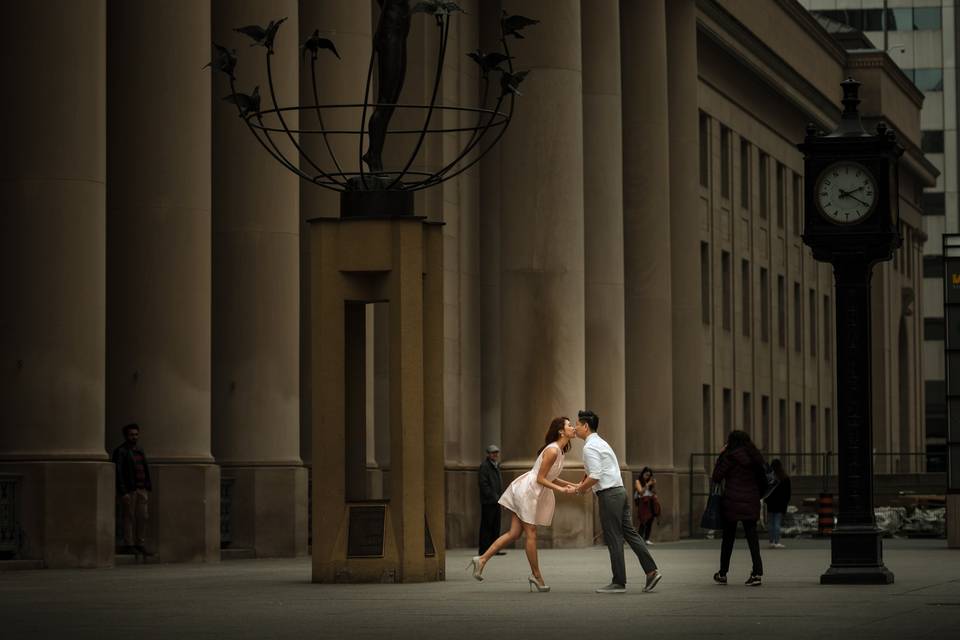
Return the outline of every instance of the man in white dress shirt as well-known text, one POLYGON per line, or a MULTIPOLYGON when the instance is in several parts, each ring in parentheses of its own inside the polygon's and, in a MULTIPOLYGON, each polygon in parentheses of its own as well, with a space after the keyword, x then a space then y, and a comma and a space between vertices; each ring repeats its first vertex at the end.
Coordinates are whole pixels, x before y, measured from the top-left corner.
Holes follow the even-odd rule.
POLYGON ((613 577, 611 584, 596 589, 597 593, 622 593, 626 591, 626 574, 623 543, 625 539, 636 555, 646 575, 645 592, 652 591, 662 577, 642 538, 633 526, 630 507, 624 487, 618 461, 610 445, 598 435, 599 417, 591 410, 580 410, 578 416, 575 435, 585 441, 583 452, 585 476, 576 489, 578 496, 591 488, 598 498, 601 524, 609 552, 613 577))

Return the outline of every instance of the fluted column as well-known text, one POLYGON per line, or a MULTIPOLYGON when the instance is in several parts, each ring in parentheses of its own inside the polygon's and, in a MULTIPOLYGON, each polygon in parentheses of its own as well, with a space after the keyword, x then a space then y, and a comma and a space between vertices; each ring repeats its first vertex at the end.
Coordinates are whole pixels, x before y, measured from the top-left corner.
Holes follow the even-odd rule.
MULTIPOLYGON (((320 105, 357 104, 362 102, 371 50, 372 27, 371 2, 351 0, 326 0, 322 2, 299 2, 299 27, 301 43, 318 28, 321 37, 332 39, 340 56, 340 60, 328 51, 321 51, 316 64, 317 96, 320 105)), ((301 301, 309 301, 310 285, 310 245, 308 238, 306 220, 316 217, 339 217, 339 193, 300 181, 300 281, 301 301)), ((357 136, 330 135, 327 140, 315 135, 305 135, 301 141, 302 149, 325 171, 335 171, 337 167, 333 160, 334 155, 343 172, 357 172, 360 168, 357 136), (326 146, 328 141, 333 152, 332 157, 326 146)), ((309 305, 304 302, 300 305, 301 321, 300 371, 301 381, 300 414, 301 430, 301 456, 308 467, 311 462, 311 397, 309 305)), ((325 128, 332 130, 360 129, 360 110, 354 107, 322 110, 325 128)), ((311 105, 315 102, 309 56, 302 63, 299 88, 300 104, 311 105)), ((319 123, 315 114, 307 112, 302 115, 303 128, 319 129, 319 123)), ((382 320, 375 321, 380 333, 387 332, 382 320)), ((375 101, 376 94, 372 93, 371 101, 375 101)))
POLYGON ((584 178, 584 214, 586 333, 586 404, 601 416, 604 436, 614 449, 621 462, 625 465, 625 357, 623 230, 623 179, 619 0, 581 0, 583 64, 584 178))
POLYGON ((107 259, 107 445, 121 442, 120 427, 132 421, 141 425, 141 441, 152 464, 153 494, 147 546, 155 546, 160 560, 219 560, 219 468, 212 462, 210 441, 211 203, 210 144, 211 79, 196 64, 210 58, 210 3, 205 0, 147 0, 135 3, 111 2, 108 8, 108 156, 107 225, 109 241, 107 259))
MULTIPOLYGON (((509 11, 544 21, 529 29, 524 40, 509 39, 518 69, 529 69, 510 129, 501 142, 500 184, 501 188, 501 244, 502 432, 506 468, 530 468, 553 416, 574 414, 585 402, 585 313, 604 313, 584 299, 583 124, 579 0, 524 0, 510 4, 509 11)), ((549 532, 555 544, 584 544, 592 541, 592 513, 562 496, 556 520, 549 532)))
MULTIPOLYGON (((673 421, 673 464, 682 482, 689 477, 690 453, 704 450, 701 407, 697 401, 702 395, 702 376, 703 340, 699 294, 699 230, 701 225, 697 171, 699 143, 698 136, 698 81, 696 9, 695 0, 670 0, 666 5, 668 92, 670 112, 669 127, 671 286, 673 331, 672 335, 674 416, 673 421)), ((681 485, 679 493, 670 503, 676 514, 671 523, 677 533, 690 519, 678 507, 685 505, 686 487, 681 485)), ((668 520, 671 514, 663 514, 660 521, 668 520)))
MULTIPOLYGON (((253 550, 258 557, 304 555, 307 541, 307 475, 300 458, 299 385, 299 179, 262 149, 230 104, 213 104, 213 291, 213 450, 224 477, 233 481, 230 520, 232 526, 230 547, 253 550)), ((274 87, 280 107, 293 105, 298 98, 298 9, 296 0, 273 2, 265 0, 215 0, 213 7, 213 32, 216 43, 236 43, 242 56, 236 68, 241 92, 259 83, 264 106, 271 109, 264 49, 247 47, 246 38, 231 29, 245 24, 261 24, 287 17, 277 34, 271 66, 274 87)), ((278 146, 296 163, 297 151, 283 133, 274 135, 278 146)), ((285 125, 296 130, 299 120, 296 111, 284 114, 285 125)), ((214 86, 225 87, 225 78, 217 77, 214 86)))
MULTIPOLYGON (((673 381, 673 330, 671 280, 671 240, 668 117, 665 12, 663 0, 645 2, 621 2, 621 56, 623 108, 624 248, 626 339, 626 445, 628 465, 637 472, 644 466, 651 466, 659 476, 658 489, 666 508, 676 496, 672 439, 674 410, 673 381)), ((663 527, 657 529, 657 536, 663 535, 663 527)))
POLYGON ((20 522, 29 545, 21 551, 27 558, 43 560, 47 567, 104 566, 113 562, 113 469, 104 452, 105 228, 105 39, 106 13, 104 0, 80 2, 62 0, 39 3, 13 3, 6 7, 6 19, 15 26, 0 43, 0 66, 9 97, 5 102, 5 150, 0 163, 0 350, 6 372, 0 393, 5 418, 0 423, 0 473, 20 476, 17 497, 21 505, 20 522))

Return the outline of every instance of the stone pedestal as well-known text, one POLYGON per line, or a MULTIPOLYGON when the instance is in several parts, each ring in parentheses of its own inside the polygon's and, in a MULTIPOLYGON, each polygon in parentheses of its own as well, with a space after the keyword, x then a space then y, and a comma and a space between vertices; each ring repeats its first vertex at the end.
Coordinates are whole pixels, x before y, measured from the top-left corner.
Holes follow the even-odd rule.
POLYGON ((220 467, 213 464, 175 464, 151 464, 151 477, 154 487, 148 503, 147 548, 156 553, 155 561, 216 562, 220 560, 219 529, 220 467))
POLYGON ((960 547, 960 494, 954 493, 947 495, 947 539, 948 547, 956 549, 960 547))
POLYGON ((313 486, 313 582, 415 582, 443 580, 445 555, 442 390, 442 226, 411 216, 385 218, 311 219, 311 290, 313 466, 317 473, 313 486), (366 404, 365 346, 366 317, 361 303, 389 302, 390 500, 366 500, 364 483, 366 404))
POLYGON ((256 557, 285 557, 307 555, 307 469, 303 467, 274 467, 268 466, 252 467, 234 466, 222 469, 223 480, 231 483, 230 539, 227 548, 253 550, 256 557))

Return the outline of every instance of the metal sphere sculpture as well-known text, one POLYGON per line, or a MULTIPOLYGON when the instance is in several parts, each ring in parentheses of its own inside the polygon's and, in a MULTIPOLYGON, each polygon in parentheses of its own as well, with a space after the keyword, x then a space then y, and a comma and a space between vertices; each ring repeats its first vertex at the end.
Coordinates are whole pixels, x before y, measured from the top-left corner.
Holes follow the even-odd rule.
POLYGON ((286 18, 271 21, 266 27, 254 25, 234 29, 265 49, 269 106, 264 106, 258 85, 248 94, 237 90, 237 51, 214 43, 214 57, 207 66, 228 77, 231 93, 223 99, 236 106, 238 115, 263 148, 281 164, 301 178, 320 187, 342 192, 407 192, 412 203, 412 193, 447 181, 475 165, 499 140, 512 120, 515 98, 521 95, 519 87, 528 72, 514 69, 507 38, 524 38, 520 31, 540 21, 504 12, 500 20, 500 51, 488 52, 478 50, 465 54, 479 66, 482 83, 480 106, 448 106, 437 103, 453 14, 463 11, 455 3, 438 0, 421 1, 411 8, 408 0, 378 0, 381 10, 371 52, 362 102, 346 104, 321 103, 316 64, 320 55, 340 56, 334 43, 315 30, 301 45, 302 58, 309 56, 313 103, 284 107, 277 98, 271 62, 276 38, 286 18), (439 46, 431 96, 429 104, 398 104, 406 71, 406 41, 413 15, 420 13, 433 17, 439 33, 439 46), (454 158, 434 171, 411 170, 428 134, 466 133, 466 142, 454 158), (416 135, 416 141, 409 156, 396 167, 384 168, 383 151, 389 135, 416 135), (346 171, 330 140, 336 136, 356 136, 359 171, 346 171), (353 129, 332 129, 324 125, 324 113, 338 109, 360 109, 359 125, 353 129), (388 123, 397 109, 414 110, 424 115, 421 127, 389 130, 388 123), (436 113, 446 111, 474 115, 473 124, 446 126, 433 124, 436 113), (319 135, 326 158, 312 158, 304 148, 304 139, 319 135), (288 113, 300 113, 300 120, 317 122, 316 128, 288 126, 288 113), (303 162, 287 157, 280 145, 282 140, 288 140, 303 162), (377 72, 377 100, 371 101, 371 87, 375 67, 377 72))

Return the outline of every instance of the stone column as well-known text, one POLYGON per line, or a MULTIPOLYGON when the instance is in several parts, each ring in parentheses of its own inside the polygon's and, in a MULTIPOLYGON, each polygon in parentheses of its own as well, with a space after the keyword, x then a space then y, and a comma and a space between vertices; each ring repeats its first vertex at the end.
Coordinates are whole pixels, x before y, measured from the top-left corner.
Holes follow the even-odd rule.
POLYGON ((153 487, 147 547, 155 547, 159 559, 169 561, 214 561, 219 559, 219 471, 210 454, 211 245, 210 224, 211 195, 210 152, 211 79, 196 64, 210 57, 210 3, 203 0, 150 1, 108 4, 108 162, 107 224, 109 239, 107 258, 107 446, 121 442, 120 426, 130 422, 140 423, 142 442, 151 464, 153 487))
POLYGON ((585 297, 586 303, 586 404, 600 416, 603 434, 625 466, 625 357, 623 230, 623 163, 622 150, 619 0, 581 0, 583 64, 585 297))
MULTIPOLYGON (((340 56, 340 60, 327 51, 321 51, 316 64, 317 97, 320 104, 356 104, 362 102, 371 49, 372 27, 371 2, 351 0, 326 0, 322 2, 299 2, 299 42, 303 42, 318 28, 321 37, 332 39, 340 56)), ((300 332, 300 408, 301 456, 309 468, 312 461, 310 371, 311 329, 309 324, 310 250, 306 221, 315 217, 339 217, 339 193, 300 180, 300 315, 301 319, 300 332)), ((359 153, 356 136, 337 135, 326 138, 343 172, 358 172, 359 153)), ((322 110, 324 125, 329 130, 360 129, 360 110, 356 108, 322 110)), ((321 135, 304 135, 300 141, 302 147, 324 172, 337 169, 321 135)), ((314 92, 309 56, 303 59, 299 85, 300 105, 314 105, 314 92)), ((319 129, 319 123, 315 114, 307 112, 301 118, 304 128, 319 129)), ((374 320, 380 334, 386 331, 383 320, 374 320)))
MULTIPOLYGON (((583 124, 579 0, 525 0, 511 3, 509 11, 544 21, 530 29, 527 39, 509 39, 510 53, 516 57, 518 68, 532 70, 523 85, 510 129, 501 141, 501 234, 502 426, 505 470, 521 471, 530 468, 552 417, 573 414, 585 402, 585 315, 588 311, 584 295, 583 124)), ((554 545, 579 545, 592 543, 592 504, 560 496, 557 516, 549 533, 554 545)), ((589 313, 603 313, 602 309, 590 308, 589 313)), ((580 457, 575 452, 569 463, 580 457)))
MULTIPOLYGON (((680 525, 688 525, 690 517, 679 509, 688 494, 690 453, 704 450, 701 407, 697 399, 702 397, 703 334, 701 321, 699 291, 699 250, 701 221, 698 176, 694 168, 698 166, 698 81, 696 8, 694 0, 670 0, 666 5, 668 94, 670 112, 669 125, 669 166, 672 321, 673 396, 676 400, 673 409, 673 465, 678 475, 676 486, 679 490, 669 501, 674 514, 666 513, 661 516, 662 523, 670 521, 676 536, 681 533, 680 525)), ((703 481, 702 473, 696 480, 703 481)))
MULTIPOLYGON (((626 445, 628 465, 638 473, 643 466, 651 466, 658 475, 658 486, 662 506, 668 510, 676 496, 673 451, 673 330, 671 276, 672 261, 669 164, 670 153, 665 11, 663 0, 647 2, 621 2, 621 47, 623 135, 624 262, 626 334, 626 445)), ((664 527, 657 527, 657 535, 662 537, 664 527)))
POLYGON ((0 473, 19 476, 17 499, 21 505, 20 521, 27 544, 21 551, 25 558, 44 561, 46 567, 96 567, 109 565, 113 560, 114 471, 104 452, 105 149, 105 1, 15 3, 7 6, 6 18, 16 26, 0 43, 0 70, 7 86, 5 152, 0 162, 0 354, 7 370, 0 394, 5 416, 0 426, 0 473))
MULTIPOLYGON (((232 480, 230 548, 252 549, 257 557, 305 555, 307 539, 307 474, 300 458, 299 387, 299 178, 264 151, 230 104, 219 102, 213 105, 213 328, 213 451, 226 479, 232 480)), ((248 48, 245 37, 232 31, 237 25, 262 24, 287 16, 277 35, 271 65, 279 106, 289 106, 297 100, 299 47, 297 1, 271 2, 264 0, 216 0, 213 4, 213 32, 216 43, 239 47, 241 58, 237 66, 238 90, 245 92, 259 83, 264 107, 272 109, 263 48, 248 48)), ((284 133, 273 134, 278 146, 296 163, 297 151, 284 133)), ((295 130, 299 124, 297 112, 284 114, 285 125, 295 130)), ((226 77, 216 77, 213 84, 221 93, 226 89, 226 77)))

